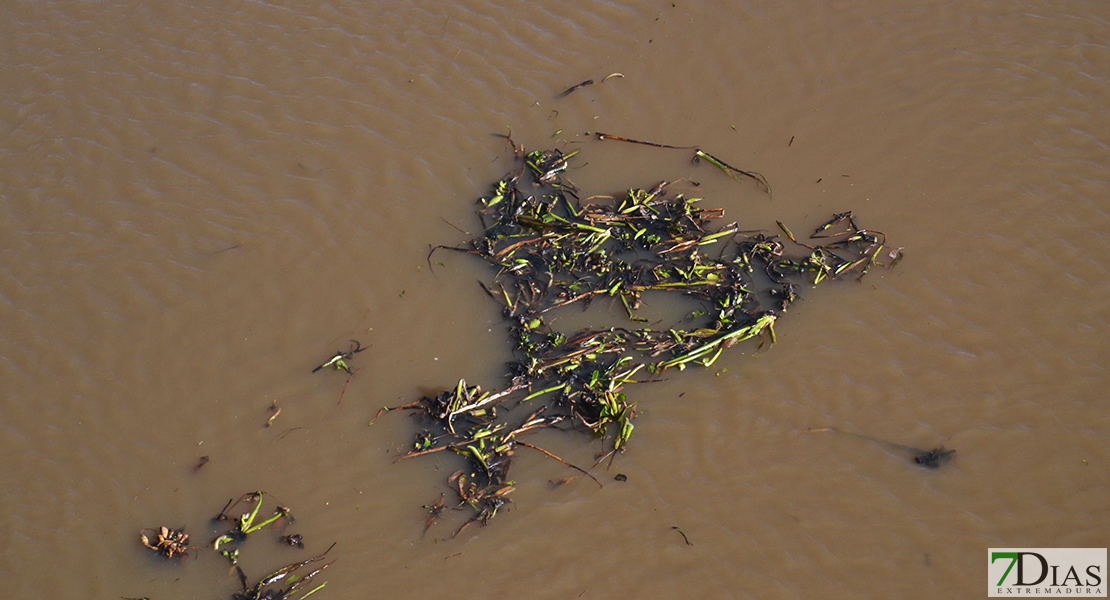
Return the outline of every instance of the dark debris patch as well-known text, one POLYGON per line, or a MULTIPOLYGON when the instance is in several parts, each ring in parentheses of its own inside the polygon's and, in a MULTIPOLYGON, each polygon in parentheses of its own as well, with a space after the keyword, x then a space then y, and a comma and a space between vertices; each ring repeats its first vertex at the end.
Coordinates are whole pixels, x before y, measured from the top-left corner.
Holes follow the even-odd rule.
POLYGON ((914 456, 915 463, 930 468, 935 469, 948 462, 956 451, 955 449, 945 449, 944 445, 930 450, 922 452, 914 456))
MULTIPOLYGON (((464 458, 467 466, 447 479, 453 508, 470 508, 470 515, 454 535, 476 522, 485 525, 507 504, 516 484, 508 475, 515 453, 523 448, 539 452, 598 481, 590 472, 522 439, 528 434, 547 429, 588 431, 603 445, 595 466, 625 450, 633 433, 637 406, 625 393, 627 385, 659 381, 667 372, 711 366, 725 349, 750 341, 774 344, 774 325, 798 298, 801 287, 839 279, 857 280, 876 266, 890 267, 901 255, 887 250, 885 233, 860 227, 851 211, 834 214, 802 242, 781 222, 780 233, 748 229, 733 221, 719 225, 725 210, 704 206, 704 199, 686 196, 690 183, 664 181, 617 196, 586 196, 564 177, 576 152, 565 154, 559 149, 526 152, 507 136, 518 166, 491 187, 491 192, 476 203, 482 233, 459 245, 434 247, 429 255, 445 249, 485 260, 493 274, 479 285, 502 309, 515 359, 507 365, 505 388, 488 392, 461 379, 454 387, 405 405, 381 409, 412 411, 418 418, 418 434, 411 448, 397 460, 449 451, 464 458), (624 309, 628 325, 563 332, 551 326, 557 312, 601 300, 624 309), (670 292, 700 304, 701 308, 679 322, 657 326, 638 315, 644 292, 670 292)), ((754 180, 769 193, 764 176, 734 167, 695 147, 695 155, 735 178, 754 180)), ((598 133, 598 138, 669 148, 680 148, 598 133)), ((440 517, 440 505, 426 521, 425 531, 440 517)))

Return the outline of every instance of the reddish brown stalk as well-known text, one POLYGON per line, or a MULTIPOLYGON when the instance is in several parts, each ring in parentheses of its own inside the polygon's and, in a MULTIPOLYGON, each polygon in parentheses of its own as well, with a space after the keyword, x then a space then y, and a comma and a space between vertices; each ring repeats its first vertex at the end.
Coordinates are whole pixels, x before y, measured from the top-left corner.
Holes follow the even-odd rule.
POLYGON ((591 474, 587 471, 576 466, 553 454, 537 446, 523 442, 516 441, 516 444, 531 448, 540 452, 551 458, 552 458, 572 468, 581 472, 596 482, 600 487, 604 487, 599 480, 598 480, 591 474))
POLYGON ((361 369, 356 369, 351 372, 345 382, 335 409, 333 412, 333 416, 337 412, 341 404, 343 399, 349 383, 357 373, 361 371, 361 369))

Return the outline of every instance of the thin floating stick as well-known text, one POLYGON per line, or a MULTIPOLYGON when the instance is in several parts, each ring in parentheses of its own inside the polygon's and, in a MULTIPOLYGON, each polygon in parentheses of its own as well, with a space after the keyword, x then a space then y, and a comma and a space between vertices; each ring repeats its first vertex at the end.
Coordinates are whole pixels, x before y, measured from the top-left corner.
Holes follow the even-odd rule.
MULTIPOLYGON (((356 374, 363 369, 354 369, 349 375, 344 384, 335 409, 335 412, 337 412, 342 402, 348 386, 350 382, 356 374)), ((280 413, 280 408, 278 410, 280 413)))
POLYGON ((706 152, 695 146, 676 146, 632 139, 600 132, 595 132, 599 140, 613 140, 661 148, 674 149, 695 149, 694 163, 703 158, 736 180, 745 177, 755 180, 760 187, 770 195, 771 189, 768 181, 763 175, 757 172, 740 169, 732 166, 720 159, 706 152))
POLYGON ((214 255, 218 254, 232 250, 237 249, 241 247, 245 244, 245 241, 236 244, 216 251, 210 254, 214 255))
POLYGON ((537 446, 524 442, 516 441, 517 444, 536 450, 572 468, 581 472, 589 477, 597 483, 601 487, 605 487, 594 476, 587 471, 576 466, 553 454, 537 446))
POLYGON ((684 532, 677 526, 672 526, 672 529, 680 533, 685 541, 686 545, 693 546, 693 545, 688 538, 684 532))
POLYGON ((612 140, 655 147, 673 149, 692 149, 697 150, 697 146, 676 146, 637 140, 614 135, 607 134, 599 132, 595 132, 599 140, 612 140))
POLYGON ((384 407, 379 410, 369 423, 371 425, 375 422, 378 417, 387 412, 392 411, 408 409, 419 408, 423 407, 423 404, 420 400, 415 402, 394 407, 384 407))
POLYGON ((562 98, 581 88, 598 83, 603 83, 612 78, 625 78, 623 74, 615 72, 606 76, 599 82, 592 79, 588 79, 581 82, 570 87, 556 96, 554 98, 562 98))
POLYGON ((588 79, 584 81, 574 85, 564 91, 556 96, 556 98, 562 98, 567 96, 571 93, 581 88, 590 85, 592 85, 596 82, 592 79, 588 79))

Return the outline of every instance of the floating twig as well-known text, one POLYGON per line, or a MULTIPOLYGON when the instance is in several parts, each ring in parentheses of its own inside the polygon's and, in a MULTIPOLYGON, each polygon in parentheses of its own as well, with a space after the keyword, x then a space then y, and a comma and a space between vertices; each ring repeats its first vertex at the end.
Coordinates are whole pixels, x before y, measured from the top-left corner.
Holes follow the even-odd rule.
POLYGON ((213 255, 219 254, 225 252, 232 250, 237 249, 241 247, 246 243, 243 241, 228 247, 226 247, 211 253, 213 255))
POLYGON ((350 382, 357 373, 361 371, 361 369, 356 369, 350 372, 344 384, 336 406, 336 412, 342 403, 345 393, 350 382))
POLYGON ((624 137, 598 132, 596 132, 596 135, 599 140, 612 140, 655 147, 671 149, 692 149, 696 150, 697 146, 676 146, 632 139, 624 137))
POLYGON ((686 544, 690 546, 694 545, 690 541, 686 535, 680 528, 676 526, 672 526, 672 529, 676 531, 681 534, 686 544))
POLYGON ((592 85, 596 82, 592 79, 588 79, 570 87, 556 96, 556 98, 562 98, 577 90, 588 85, 592 85))
POLYGON ((523 442, 518 441, 517 444, 523 446, 536 450, 551 458, 552 458, 572 468, 581 472, 590 478, 601 487, 604 487, 599 480, 587 471, 576 466, 553 454, 537 446, 523 442))

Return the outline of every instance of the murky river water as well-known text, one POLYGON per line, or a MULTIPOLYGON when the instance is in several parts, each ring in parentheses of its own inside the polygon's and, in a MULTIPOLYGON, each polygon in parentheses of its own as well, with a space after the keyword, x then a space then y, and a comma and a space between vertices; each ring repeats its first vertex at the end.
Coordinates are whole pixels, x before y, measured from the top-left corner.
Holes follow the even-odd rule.
MULTIPOLYGON (((1110 316, 1110 150, 1110 5, 1105 2, 473 2, 118 2, 9 0, 0 7, 0 347, 0 582, 8 598, 228 598, 238 585, 225 560, 205 547, 217 531, 208 522, 232 496, 263 489, 294 510, 305 551, 260 538, 242 560, 250 578, 336 545, 320 598, 427 598, 447 595, 540 598, 983 598, 988 547, 1106 547, 1110 542, 1110 415, 1106 403, 1110 316), (907 251, 897 268, 813 290, 780 321, 775 348, 725 353, 715 365, 632 390, 642 410, 631 448, 608 470, 551 490, 547 480, 576 474, 537 453, 517 456, 515 503, 492 523, 447 540, 463 514, 450 515, 422 538, 425 510, 459 462, 447 456, 392 463, 413 435, 411 422, 397 413, 367 424, 379 407, 408 402, 464 379, 490 389, 504 386, 505 331, 497 308, 474 282, 490 274, 471 256, 445 253, 426 263, 429 245, 459 243, 477 228, 472 203, 512 166, 505 127, 526 147, 582 150, 571 177, 585 192, 603 194, 687 176, 703 182, 699 193, 746 227, 809 229, 845 209, 907 251), (598 131, 670 144, 699 146, 771 180, 773 201, 682 153, 599 141, 584 134, 598 131), (200 549, 185 563, 162 561, 137 543, 140 528, 184 525, 200 549), (891 445, 833 432, 804 433, 828 426, 904 446, 956 448, 955 460, 937 471, 922 469, 891 445), (309 371, 353 337, 370 348, 353 359, 359 375, 309 371), (558 99, 559 91, 590 77, 600 82, 558 99), (273 402, 283 410, 267 429, 273 402)), ((600 445, 580 436, 544 434, 536 442, 573 462, 589 464, 600 445)))

